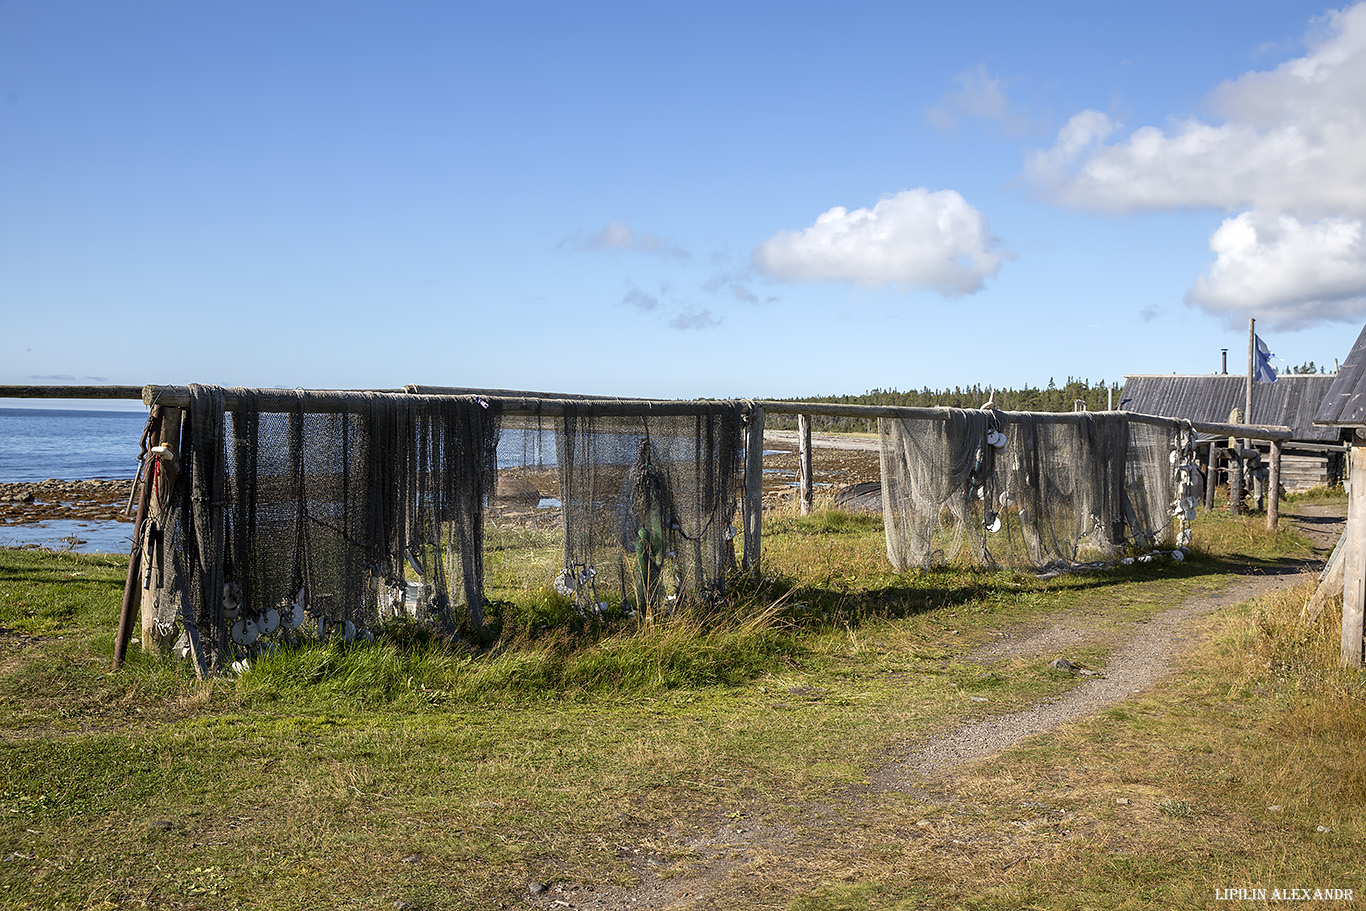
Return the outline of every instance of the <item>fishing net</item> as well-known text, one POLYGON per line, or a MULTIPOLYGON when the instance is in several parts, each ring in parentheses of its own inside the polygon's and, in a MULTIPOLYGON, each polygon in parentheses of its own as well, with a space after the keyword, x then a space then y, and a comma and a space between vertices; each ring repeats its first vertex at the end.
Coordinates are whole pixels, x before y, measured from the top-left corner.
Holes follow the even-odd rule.
POLYGON ((252 390, 191 386, 189 414, 179 447, 182 471, 164 520, 172 554, 157 601, 158 626, 178 617, 184 625, 186 646, 211 671, 235 654, 308 627, 321 634, 362 635, 383 616, 403 610, 452 629, 464 623, 483 624, 483 504, 496 479, 497 410, 471 398, 350 393, 344 413, 319 413, 309 407, 309 393, 298 392, 292 410, 263 411, 252 390), (231 413, 224 408, 226 393, 236 400, 231 413))
POLYGON ((606 416, 601 410, 567 407, 555 433, 560 498, 563 502, 564 563, 554 585, 583 608, 600 611, 616 605, 649 615, 687 600, 709 601, 723 594, 725 575, 734 563, 736 490, 741 480, 741 406, 737 403, 701 403, 695 413, 625 417, 606 416))
POLYGON ((960 561, 996 567, 1050 568, 1110 559, 1128 545, 1151 547, 1169 535, 1174 494, 1173 430, 1130 421, 1125 415, 1084 413, 1052 415, 945 409, 941 417, 880 419, 883 506, 889 559, 898 570, 960 561))

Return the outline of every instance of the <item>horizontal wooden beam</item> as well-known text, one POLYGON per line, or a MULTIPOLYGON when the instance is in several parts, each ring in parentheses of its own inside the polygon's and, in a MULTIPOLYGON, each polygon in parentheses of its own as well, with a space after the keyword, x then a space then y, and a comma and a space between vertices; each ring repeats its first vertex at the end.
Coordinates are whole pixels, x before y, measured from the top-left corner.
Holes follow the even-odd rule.
MULTIPOLYGON (((1292 437, 1291 428, 1279 425, 1244 425, 1180 420, 1175 418, 1126 411, 1116 412, 1011 412, 999 411, 1000 418, 1007 423, 1034 418, 1042 418, 1055 421, 1084 421, 1091 417, 1105 415, 1123 415, 1132 421, 1161 426, 1175 426, 1186 424, 1198 431, 1256 439, 1275 440, 1286 440, 1292 437)), ((882 417, 914 419, 944 419, 953 409, 936 407, 877 406, 806 402, 766 402, 761 403, 767 414, 810 414, 870 418, 882 417)))
POLYGON ((601 395, 586 395, 567 393, 492 389, 473 387, 436 386, 417 384, 406 384, 402 390, 410 394, 425 395, 447 395, 529 399, 564 399, 602 401, 665 401, 665 400, 630 398, 601 395))
MULTIPOLYGON (((457 399, 498 406, 500 414, 516 416, 559 416, 568 412, 609 416, 672 416, 697 414, 711 406, 731 404, 717 401, 666 401, 658 400, 538 398, 482 394, 462 395, 420 395, 397 391, 237 389, 225 388, 225 409, 230 412, 240 410, 250 401, 262 412, 287 413, 301 410, 306 413, 354 413, 363 410, 367 400, 401 400, 405 402, 430 400, 435 403, 457 399)), ((147 386, 143 391, 144 403, 189 408, 189 388, 176 386, 147 386)))
POLYGON ((122 385, 0 385, 0 398, 75 399, 125 399, 138 400, 143 397, 143 387, 122 385))

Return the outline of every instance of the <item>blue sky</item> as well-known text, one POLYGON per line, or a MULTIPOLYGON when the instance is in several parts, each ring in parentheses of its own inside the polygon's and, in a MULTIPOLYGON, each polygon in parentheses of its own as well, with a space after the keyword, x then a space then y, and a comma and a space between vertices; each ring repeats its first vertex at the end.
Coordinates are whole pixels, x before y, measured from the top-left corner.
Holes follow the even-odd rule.
POLYGON ((1243 370, 1250 316, 1283 365, 1345 357, 1366 316, 1366 8, 1291 2, 976 4, 306 3, 0 2, 0 384, 88 382, 380 388, 419 383, 660 397, 784 397, 962 385, 1044 385, 1051 379, 1218 370, 1220 347, 1243 370))

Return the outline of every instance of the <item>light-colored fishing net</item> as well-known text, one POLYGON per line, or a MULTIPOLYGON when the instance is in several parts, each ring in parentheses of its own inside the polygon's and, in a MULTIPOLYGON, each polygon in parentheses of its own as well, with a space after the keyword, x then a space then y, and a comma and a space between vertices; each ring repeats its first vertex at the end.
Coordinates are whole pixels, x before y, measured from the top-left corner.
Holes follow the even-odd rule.
POLYGON ((1153 546, 1169 535, 1174 488, 1172 463, 1173 433, 1169 428, 1131 422, 1122 414, 1045 414, 945 409, 940 417, 880 419, 883 507, 889 558, 897 570, 960 562, 991 566, 1045 568, 1111 559, 1127 545, 1153 546))

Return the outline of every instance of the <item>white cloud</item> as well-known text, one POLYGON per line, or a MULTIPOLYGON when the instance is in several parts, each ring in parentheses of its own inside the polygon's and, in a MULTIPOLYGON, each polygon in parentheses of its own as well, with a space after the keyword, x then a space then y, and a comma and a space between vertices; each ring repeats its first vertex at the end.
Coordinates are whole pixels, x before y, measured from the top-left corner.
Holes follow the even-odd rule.
POLYGON ((946 132, 955 130, 963 116, 980 118, 999 123, 1010 133, 1019 134, 1025 132, 1026 120, 1014 112, 1006 96, 1004 81, 989 74, 983 64, 958 74, 955 78, 959 88, 945 93, 939 104, 926 111, 926 117, 933 126, 946 132))
POLYGON ((1358 319, 1366 313, 1366 245, 1363 241, 1363 223, 1359 219, 1336 217, 1305 223, 1290 215, 1269 216, 1248 212, 1225 220, 1209 241, 1217 259, 1188 292, 1186 301, 1237 324, 1249 316, 1283 329, 1303 328, 1325 320, 1358 319))
POLYGON ((560 242, 559 247, 574 252, 590 252, 608 250, 631 250, 688 260, 692 256, 685 248, 659 235, 647 232, 637 232, 623 221, 617 220, 610 223, 596 234, 589 237, 579 236, 560 242))
POLYGON ((773 235, 752 253, 756 268, 785 281, 847 281, 870 285, 889 284, 930 289, 952 298, 981 291, 986 278, 996 276, 1003 258, 986 218, 955 192, 911 189, 880 200, 874 207, 852 210, 837 206, 821 214, 811 226, 799 231, 786 230, 773 235))
POLYGON ((1307 54, 1269 71, 1253 71, 1220 86, 1211 94, 1210 105, 1222 122, 1186 118, 1163 127, 1145 126, 1113 140, 1121 125, 1091 109, 1077 114, 1063 127, 1054 146, 1028 157, 1026 175, 1054 200, 1082 209, 1119 212, 1187 207, 1260 208, 1307 217, 1343 214, 1366 215, 1366 18, 1366 3, 1325 16, 1307 54))
POLYGON ((1025 175, 1051 199, 1074 208, 1115 213, 1186 208, 1247 210, 1225 219, 1209 240, 1216 259, 1188 291, 1185 302, 1236 323, 1251 315, 1286 329, 1305 328, 1320 322, 1360 318, 1366 311, 1366 253, 1362 244, 1362 225, 1366 215, 1366 3, 1316 19, 1305 53, 1270 70, 1249 72, 1214 89, 1208 101, 1213 118, 1188 117, 1160 127, 1146 125, 1127 133, 1109 116, 1089 109, 1076 115, 1062 128, 1053 147, 1029 156, 1025 175))

